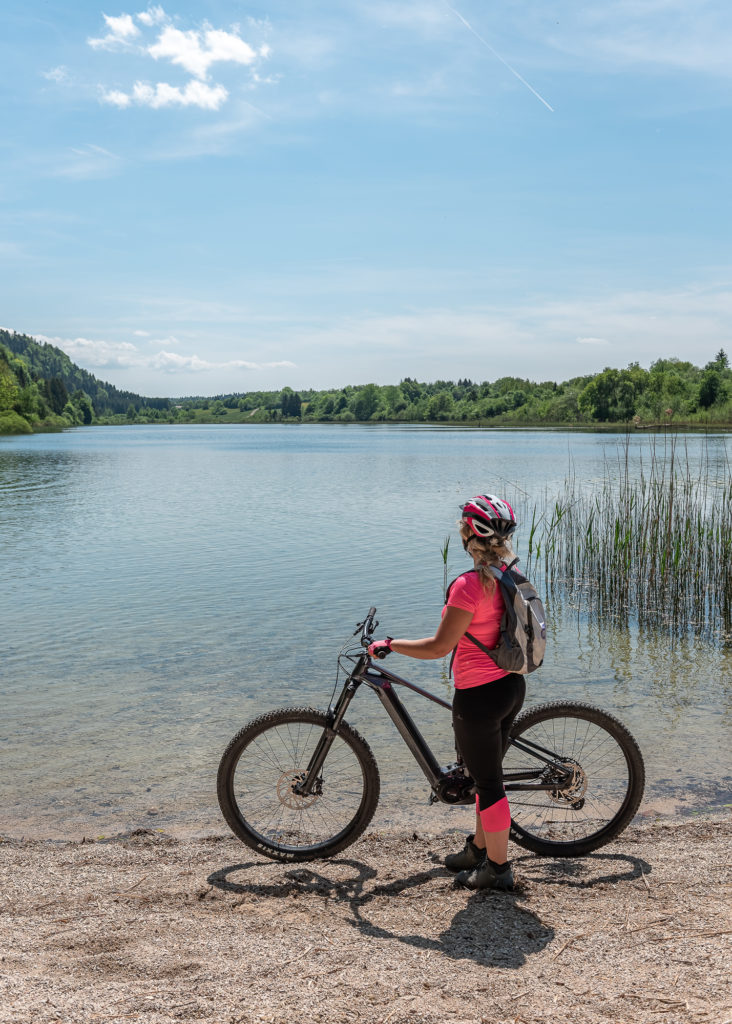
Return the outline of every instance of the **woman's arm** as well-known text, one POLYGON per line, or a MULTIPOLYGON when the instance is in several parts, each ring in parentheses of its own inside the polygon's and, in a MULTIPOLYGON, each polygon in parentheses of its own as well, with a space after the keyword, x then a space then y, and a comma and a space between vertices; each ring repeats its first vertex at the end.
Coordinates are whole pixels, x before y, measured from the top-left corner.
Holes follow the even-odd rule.
POLYGON ((437 630, 433 637, 414 640, 404 639, 394 639, 391 644, 391 650, 397 653, 421 660, 437 659, 445 656, 455 647, 459 640, 468 629, 474 613, 457 607, 448 606, 437 630))

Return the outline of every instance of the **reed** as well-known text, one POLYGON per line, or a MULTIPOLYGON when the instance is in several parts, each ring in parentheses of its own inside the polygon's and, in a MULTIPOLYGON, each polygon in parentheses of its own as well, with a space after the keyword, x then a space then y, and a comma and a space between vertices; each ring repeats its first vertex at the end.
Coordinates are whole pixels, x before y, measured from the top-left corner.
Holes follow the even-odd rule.
POLYGON ((625 621, 635 620, 641 628, 661 626, 674 636, 691 630, 728 644, 732 639, 732 476, 728 463, 711 462, 709 444, 693 469, 686 450, 677 441, 661 453, 652 443, 639 469, 631 467, 627 444, 613 464, 606 463, 603 479, 595 486, 580 485, 570 471, 560 498, 547 496, 526 513, 525 522, 530 522, 525 572, 540 581, 550 599, 560 599, 570 594, 580 597, 579 608, 594 616, 625 621))
POLYGON ((450 541, 450 537, 449 535, 444 538, 443 544, 440 550, 443 563, 443 592, 447 592, 448 582, 448 556, 450 541))

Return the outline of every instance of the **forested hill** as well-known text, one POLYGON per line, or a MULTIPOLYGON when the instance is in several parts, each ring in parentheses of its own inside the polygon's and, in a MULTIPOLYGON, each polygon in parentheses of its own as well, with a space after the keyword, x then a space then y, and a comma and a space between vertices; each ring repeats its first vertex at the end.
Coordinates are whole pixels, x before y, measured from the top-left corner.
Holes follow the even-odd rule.
POLYGON ((89 396, 97 416, 107 413, 125 413, 132 403, 138 408, 145 405, 155 408, 168 408, 170 400, 145 398, 135 393, 119 390, 111 384, 98 380, 94 375, 76 365, 60 348, 48 343, 40 343, 29 336, 0 329, 0 344, 22 359, 35 379, 50 381, 56 379, 62 382, 69 396, 81 391, 89 396))
POLYGON ((74 364, 62 350, 27 336, 0 329, 0 434, 50 430, 96 423, 168 423, 371 422, 432 422, 487 426, 578 426, 633 424, 637 428, 676 425, 732 425, 732 371, 723 349, 702 368, 674 358, 656 360, 647 371, 637 363, 559 382, 535 382, 513 376, 478 383, 471 380, 420 382, 410 376, 393 385, 360 384, 336 389, 295 391, 288 386, 280 390, 238 393, 206 398, 148 398, 113 387, 74 364))

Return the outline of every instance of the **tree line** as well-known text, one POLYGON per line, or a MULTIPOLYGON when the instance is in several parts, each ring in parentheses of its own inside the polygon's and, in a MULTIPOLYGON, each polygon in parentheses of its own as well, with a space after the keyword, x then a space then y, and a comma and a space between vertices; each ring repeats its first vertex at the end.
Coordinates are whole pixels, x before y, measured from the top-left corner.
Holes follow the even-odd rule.
POLYGON ((320 391, 304 390, 259 391, 205 398, 188 398, 178 401, 178 418, 191 422, 436 422, 471 425, 541 425, 578 426, 634 424, 638 428, 674 424, 732 424, 732 373, 726 353, 722 349, 702 368, 674 358, 656 360, 647 371, 636 362, 623 369, 606 368, 600 373, 573 378, 564 382, 536 382, 511 376, 480 382, 470 380, 423 382, 407 377, 397 385, 368 384, 320 391))
POLYGON ((149 398, 115 388, 75 365, 58 347, 0 329, 0 433, 19 433, 101 423, 292 422, 393 422, 531 426, 536 425, 577 426, 634 424, 637 428, 674 424, 732 424, 732 371, 724 349, 702 367, 674 358, 656 360, 647 370, 632 362, 626 369, 606 368, 600 373, 572 378, 564 382, 535 382, 512 375, 478 383, 471 380, 421 382, 408 376, 396 385, 349 385, 339 389, 254 391, 209 397, 149 398))

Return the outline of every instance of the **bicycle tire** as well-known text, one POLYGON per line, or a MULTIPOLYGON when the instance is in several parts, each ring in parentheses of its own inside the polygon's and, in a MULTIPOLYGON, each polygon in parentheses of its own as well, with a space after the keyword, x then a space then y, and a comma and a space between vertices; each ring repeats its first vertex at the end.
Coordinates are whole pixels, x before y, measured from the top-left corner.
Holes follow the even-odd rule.
MULTIPOLYGON (((555 857, 583 856, 603 846, 619 835, 631 821, 641 803, 645 782, 645 769, 640 748, 628 729, 614 716, 603 710, 582 702, 554 702, 529 709, 518 716, 512 728, 511 737, 528 739, 559 754, 563 761, 578 767, 573 784, 564 791, 508 792, 512 816, 511 837, 519 846, 539 854, 555 857)), ((510 744, 504 759, 504 773, 536 768, 536 760, 510 744)))
POLYGON ((379 769, 367 743, 354 728, 342 722, 319 776, 317 791, 304 798, 293 793, 292 784, 305 770, 316 745, 329 721, 323 712, 306 706, 271 711, 252 720, 239 731, 226 748, 220 763, 217 781, 217 794, 222 814, 235 835, 250 848, 272 859, 291 862, 330 857, 350 845, 364 832, 376 811, 380 790, 379 769))

